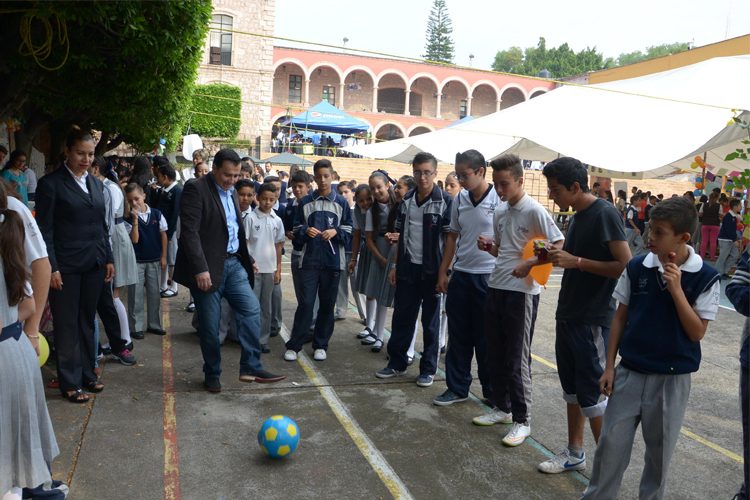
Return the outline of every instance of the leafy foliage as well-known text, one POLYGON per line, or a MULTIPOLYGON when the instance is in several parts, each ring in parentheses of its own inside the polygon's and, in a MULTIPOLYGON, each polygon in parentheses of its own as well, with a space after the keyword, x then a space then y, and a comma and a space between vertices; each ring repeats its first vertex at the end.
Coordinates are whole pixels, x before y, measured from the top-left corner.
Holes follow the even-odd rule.
POLYGON ((426 36, 426 42, 424 58, 429 61, 448 63, 452 63, 454 58, 454 43, 451 36, 452 32, 452 23, 448 13, 445 0, 434 0, 428 20, 426 36))
POLYGON ((622 66, 660 57, 674 54, 688 50, 690 48, 688 43, 676 42, 678 43, 665 44, 647 47, 645 53, 639 50, 633 52, 620 54, 617 60, 617 66, 622 66))
MULTIPOLYGON (((183 0, 179 2, 82 2, 72 1, 42 2, 20 1, 3 3, 3 9, 10 12, 0 16, 0 116, 11 116, 21 120, 27 132, 37 131, 49 124, 53 138, 64 134, 71 124, 103 131, 102 140, 110 140, 110 144, 125 141, 146 150, 163 137, 173 141, 179 134, 178 129, 185 126, 189 101, 201 56, 212 10, 211 0, 183 0), (18 49, 25 40, 31 46, 48 46, 49 54, 44 63, 47 67, 61 66, 56 71, 49 71, 41 67, 34 58, 18 49), (28 25, 28 36, 18 27, 28 25)), ((99 144, 98 153, 108 146, 99 144)))
POLYGON ((192 101, 190 125, 193 132, 205 137, 232 139, 236 138, 240 127, 241 103, 241 88, 226 84, 196 85, 192 101))
POLYGON ((611 59, 604 59, 603 55, 597 52, 595 48, 587 48, 576 53, 565 43, 557 47, 547 48, 545 38, 541 37, 536 47, 529 47, 525 49, 518 47, 512 47, 506 50, 497 52, 492 66, 492 70, 524 75, 537 76, 539 72, 546 69, 556 78, 561 78, 607 68, 613 64, 611 59))
MULTIPOLYGON (((728 161, 742 160, 747 164, 750 160, 750 123, 743 120, 738 117, 734 117, 733 120, 734 125, 744 129, 748 135, 748 139, 741 140, 743 147, 737 149, 733 152, 729 153, 723 160, 728 161)), ((745 167, 741 172, 739 176, 734 178, 733 181, 734 185, 743 189, 750 189, 750 167, 745 167)))
POLYGON ((594 48, 587 48, 578 52, 573 51, 566 42, 557 47, 547 49, 546 41, 542 36, 536 47, 521 48, 516 46, 497 52, 492 66, 492 70, 531 76, 537 76, 541 70, 546 69, 556 78, 563 78, 622 65, 631 64, 688 50, 688 43, 676 43, 659 45, 647 47, 645 53, 640 51, 620 54, 617 60, 606 58, 594 48))

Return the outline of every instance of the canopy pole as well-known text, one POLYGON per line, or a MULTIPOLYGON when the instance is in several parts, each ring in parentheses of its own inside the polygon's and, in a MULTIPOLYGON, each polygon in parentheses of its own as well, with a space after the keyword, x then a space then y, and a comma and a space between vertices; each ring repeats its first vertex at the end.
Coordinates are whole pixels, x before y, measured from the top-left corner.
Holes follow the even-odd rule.
POLYGON ((706 168, 707 152, 704 151, 703 158, 704 162, 703 163, 701 179, 702 179, 702 185, 703 187, 701 191, 704 195, 706 192, 706 168))

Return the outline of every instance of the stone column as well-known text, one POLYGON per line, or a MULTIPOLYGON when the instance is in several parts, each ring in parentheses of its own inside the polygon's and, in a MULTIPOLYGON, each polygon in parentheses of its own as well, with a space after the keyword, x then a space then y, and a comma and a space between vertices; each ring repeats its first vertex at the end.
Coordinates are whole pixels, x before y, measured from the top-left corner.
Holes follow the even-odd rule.
POLYGON ((345 85, 342 81, 339 86, 339 90, 340 98, 338 104, 339 109, 344 110, 344 97, 345 85))
POLYGON ((378 111, 377 107, 378 97, 378 87, 374 85, 373 89, 372 100, 372 107, 371 112, 373 113, 377 113, 378 111))
POLYGON ((472 101, 474 99, 470 96, 468 96, 466 100, 467 101, 466 112, 467 116, 471 116, 472 114, 472 101))
POLYGON ((436 115, 436 119, 442 119, 441 112, 441 107, 442 93, 437 93, 436 115))
POLYGON ((409 111, 410 105, 410 97, 411 91, 409 90, 405 90, 405 108, 404 115, 408 116, 409 114, 410 116, 410 109, 409 111))
POLYGON ((501 99, 497 99, 496 104, 496 112, 500 111, 501 109, 501 104, 502 100, 501 99))
POLYGON ((306 108, 310 106, 309 95, 310 80, 306 78, 304 83, 304 87, 303 106, 306 108))

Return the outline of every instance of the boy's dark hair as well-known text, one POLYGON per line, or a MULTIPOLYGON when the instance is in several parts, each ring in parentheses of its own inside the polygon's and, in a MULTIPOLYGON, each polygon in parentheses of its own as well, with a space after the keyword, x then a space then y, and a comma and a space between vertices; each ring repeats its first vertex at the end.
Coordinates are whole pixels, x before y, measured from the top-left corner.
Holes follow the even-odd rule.
POLYGON ((337 184, 337 191, 340 195, 341 193, 341 192, 344 188, 351 189, 349 183, 347 182, 339 182, 341 183, 337 184))
POLYGON ((729 201, 729 205, 730 209, 734 208, 735 207, 739 207, 741 203, 739 199, 735 198, 731 198, 729 201))
POLYGON ((255 190, 255 184, 249 179, 239 179, 235 184, 235 190, 239 191, 240 189, 248 187, 254 192, 255 190))
POLYGON ((561 157, 546 164, 543 169, 542 174, 548 179, 554 179, 569 191, 575 181, 578 183, 582 192, 586 193, 590 191, 588 184, 588 174, 582 163, 577 159, 570 157, 561 157))
POLYGON ((222 168, 224 161, 229 161, 235 165, 239 165, 241 161, 237 152, 231 149, 226 148, 218 151, 213 159, 213 167, 222 168))
POLYGON ((242 160, 241 163, 241 172, 245 172, 252 173, 254 169, 253 165, 246 160, 242 160))
POLYGON ((689 233, 694 234, 697 224, 697 211, 694 204, 685 197, 677 197, 664 200, 652 208, 650 212, 650 221, 657 220, 667 222, 672 228, 675 234, 689 233))
POLYGON ((176 180, 177 176, 176 170, 174 168, 170 163, 166 163, 158 166, 158 172, 162 175, 168 178, 169 180, 174 181, 176 180))
POLYGON ((157 168, 163 165, 165 165, 170 164, 170 163, 169 159, 164 156, 160 156, 158 155, 153 157, 152 162, 152 166, 157 168))
POLYGON ((277 191, 277 190, 275 185, 269 182, 265 182, 258 188, 257 193, 257 197, 260 197, 261 194, 265 192, 270 192, 276 195, 277 191))
POLYGON ((411 190, 416 188, 416 182, 413 176, 407 175, 405 175, 399 178, 399 182, 402 182, 407 185, 408 189, 411 190))
POLYGON ((308 185, 312 182, 309 173, 304 170, 297 170, 291 177, 290 184, 292 185, 298 183, 304 183, 308 185))
POLYGON ((275 182, 281 182, 281 179, 277 176, 265 176, 263 180, 264 180, 264 183, 275 182))
POLYGON ((683 195, 684 197, 692 199, 693 201, 695 200, 695 196, 693 192, 691 191, 686 191, 683 195))
POLYGON ((313 170, 314 174, 317 174, 318 170, 324 168, 331 170, 332 173, 333 171, 332 163, 327 159, 321 159, 317 161, 316 161, 314 165, 313 166, 313 170))
POLYGON ((505 154, 491 161, 490 165, 494 171, 509 171, 513 176, 517 180, 523 177, 523 166, 519 156, 512 154, 505 154))
POLYGON ((459 165, 462 165, 471 168, 475 172, 482 168, 486 168, 487 164, 485 158, 478 150, 471 149, 461 153, 456 153, 455 166, 457 169, 459 165))
POLYGON ((415 155, 412 162, 412 168, 423 163, 431 163, 433 170, 437 170, 437 160, 435 156, 430 153, 426 152, 420 152, 415 155))

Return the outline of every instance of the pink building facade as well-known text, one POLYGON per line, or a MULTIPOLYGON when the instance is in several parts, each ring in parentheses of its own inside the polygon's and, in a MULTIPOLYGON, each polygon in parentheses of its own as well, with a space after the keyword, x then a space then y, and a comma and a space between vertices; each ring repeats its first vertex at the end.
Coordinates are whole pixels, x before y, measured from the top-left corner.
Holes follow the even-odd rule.
POLYGON ((545 80, 498 74, 481 70, 461 69, 432 64, 337 53, 279 47, 273 47, 273 61, 272 124, 290 114, 297 114, 323 100, 370 124, 373 139, 388 140, 427 133, 444 127, 465 116, 480 117, 506 108, 542 94, 554 88, 554 83, 545 80))

